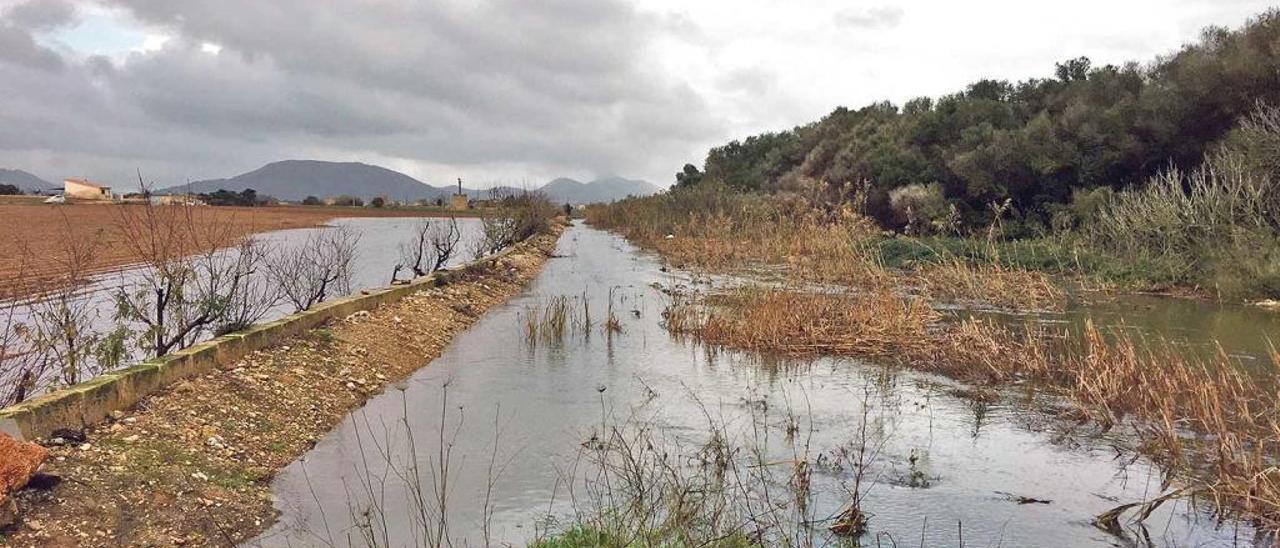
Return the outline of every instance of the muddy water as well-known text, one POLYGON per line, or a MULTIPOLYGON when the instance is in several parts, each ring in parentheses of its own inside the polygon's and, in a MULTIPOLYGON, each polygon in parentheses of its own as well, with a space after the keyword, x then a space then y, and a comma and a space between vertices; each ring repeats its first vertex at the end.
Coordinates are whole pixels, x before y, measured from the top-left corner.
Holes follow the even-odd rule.
MULTIPOLYGON (((423 535, 405 478, 416 462, 424 496, 430 497, 445 476, 448 537, 471 544, 523 543, 571 522, 575 511, 589 510, 576 463, 583 443, 608 426, 643 425, 657 429, 672 450, 691 457, 708 439, 708 415, 727 430, 732 446, 760 448, 771 462, 791 462, 799 454, 816 463, 831 463, 841 449, 863 444, 876 448, 866 477, 864 509, 872 515, 866 543, 939 546, 1055 546, 1125 546, 1146 538, 1152 546, 1264 545, 1245 526, 1220 522, 1184 503, 1164 505, 1143 526, 1127 525, 1121 538, 1093 527, 1091 518, 1121 503, 1150 499, 1161 494, 1160 475, 1146 460, 1119 453, 1107 438, 1065 433, 1054 420, 999 404, 979 404, 955 394, 957 387, 939 378, 911 373, 888 374, 874 365, 845 359, 795 363, 735 352, 714 352, 667 336, 659 322, 667 297, 654 287, 686 283, 616 236, 577 225, 562 236, 557 255, 523 295, 487 314, 429 366, 367 404, 277 477, 273 486, 281 516, 276 526, 251 545, 276 546, 368 544, 356 523, 373 514, 377 531, 395 546, 421 544, 423 535), (624 332, 614 336, 569 334, 560 342, 530 345, 524 340, 523 321, 528 309, 559 295, 588 300, 598 323, 612 292, 624 332), (438 472, 442 448, 450 448, 448 474, 438 472), (787 437, 788 415, 796 417, 799 435, 787 437), (1018 504, 1017 496, 1052 502, 1018 504)), ((803 543, 834 544, 824 521, 848 503, 849 470, 818 464, 813 475, 813 536, 803 543)), ((786 485, 791 468, 779 467, 776 487, 786 485)))

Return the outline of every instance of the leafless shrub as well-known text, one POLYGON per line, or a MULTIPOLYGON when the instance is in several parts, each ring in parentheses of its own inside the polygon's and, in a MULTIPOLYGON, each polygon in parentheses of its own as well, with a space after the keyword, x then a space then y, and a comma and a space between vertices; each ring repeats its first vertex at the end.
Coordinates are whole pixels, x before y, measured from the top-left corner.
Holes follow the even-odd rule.
POLYGON ((461 233, 455 218, 451 217, 446 221, 431 219, 422 219, 415 226, 412 237, 400 245, 400 261, 393 276, 393 283, 399 270, 406 268, 416 277, 421 277, 441 269, 456 255, 461 239, 461 233))
POLYGON ((140 262, 139 267, 130 272, 130 279, 116 291, 117 319, 130 324, 142 325, 138 345, 149 354, 159 356, 189 346, 225 322, 233 303, 241 301, 247 278, 253 273, 238 260, 227 258, 225 248, 239 243, 231 223, 204 220, 198 207, 186 205, 157 206, 148 202, 142 205, 120 207, 117 225, 130 249, 140 262))
POLYGON ((60 274, 45 286, 52 289, 32 297, 28 306, 29 314, 22 333, 29 341, 36 360, 42 362, 39 370, 56 372, 57 381, 67 385, 75 384, 86 374, 96 374, 107 368, 113 368, 117 363, 94 363, 94 358, 101 336, 92 330, 98 314, 85 291, 89 272, 100 246, 98 234, 88 239, 79 237, 68 224, 61 233, 59 252, 50 257, 57 265, 60 274))
POLYGON ((513 244, 517 241, 518 221, 510 217, 486 217, 481 219, 482 225, 481 237, 472 245, 473 258, 478 259, 496 253, 513 244))
POLYGON ((0 286, 0 407, 20 402, 35 390, 39 378, 43 372, 38 368, 40 364, 35 360, 36 354, 31 347, 29 338, 24 336, 25 329, 21 322, 23 306, 18 298, 23 294, 28 271, 29 255, 24 252, 19 258, 19 264, 11 284, 0 286))
POLYGON ((536 193, 526 193, 519 196, 503 199, 498 213, 494 216, 482 218, 482 237, 473 244, 472 252, 476 259, 493 254, 535 235, 549 230, 552 222, 561 211, 543 195, 536 193))
POLYGON ((296 311, 306 310, 333 295, 341 295, 350 291, 352 264, 356 256, 359 235, 348 227, 340 226, 319 231, 309 236, 303 245, 271 255, 266 262, 267 267, 286 300, 293 305, 296 311))
POLYGON ((231 276, 233 285, 226 296, 225 308, 213 330, 215 336, 246 329, 261 319, 274 307, 282 301, 283 295, 279 284, 274 282, 267 268, 267 260, 272 251, 256 238, 245 238, 234 250, 207 257, 208 262, 220 264, 213 271, 231 276))

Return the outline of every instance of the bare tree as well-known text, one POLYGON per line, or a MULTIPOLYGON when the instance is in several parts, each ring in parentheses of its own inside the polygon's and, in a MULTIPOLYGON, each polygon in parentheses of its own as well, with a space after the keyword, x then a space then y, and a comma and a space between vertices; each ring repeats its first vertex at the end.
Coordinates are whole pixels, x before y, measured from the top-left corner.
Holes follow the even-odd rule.
POLYGON ((422 219, 415 226, 411 238, 400 245, 400 261, 393 276, 393 283, 400 269, 408 268, 415 278, 424 276, 441 269, 456 255, 462 237, 455 218, 451 217, 446 221, 431 219, 422 219))
POLYGON ((560 210, 542 194, 535 192, 527 192, 519 196, 504 198, 496 215, 482 218, 482 235, 472 246, 473 255, 477 259, 490 255, 535 235, 549 230, 552 221, 560 210))
POLYGON ((356 255, 359 235, 348 227, 340 226, 318 231, 310 236, 303 245, 274 254, 266 261, 266 265, 284 297, 298 311, 306 310, 334 294, 342 295, 350 291, 353 263, 356 255))
MULTIPOLYGON (((267 262, 270 251, 259 239, 250 237, 243 240, 232 250, 208 257, 209 263, 218 265, 212 271, 218 276, 229 277, 232 287, 228 288, 224 309, 213 329, 213 335, 220 335, 245 329, 257 322, 283 300, 281 288, 268 273, 267 262)), ((219 282, 212 277, 204 282, 215 286, 219 282)))
POLYGON ((40 369, 57 371, 57 380, 67 385, 78 383, 84 375, 96 374, 107 368, 114 368, 118 363, 95 364, 94 358, 101 336, 92 329, 99 315, 85 289, 89 284, 89 273, 94 264, 101 242, 100 232, 88 238, 76 233, 70 222, 64 218, 64 227, 60 234, 59 250, 50 257, 58 269, 58 275, 45 283, 43 292, 31 298, 27 323, 23 332, 38 360, 42 362, 40 369))
POLYGON ((479 239, 472 243, 473 258, 479 259, 497 252, 515 243, 517 239, 519 224, 515 217, 508 216, 504 214, 498 216, 481 218, 482 232, 479 239))
POLYGON ((29 253, 22 252, 19 256, 18 268, 0 288, 0 407, 6 406, 23 401, 35 389, 40 378, 44 373, 41 369, 42 364, 35 360, 36 354, 32 348, 22 320, 24 308, 20 298, 26 290, 29 270, 29 253))
POLYGON ((160 356, 191 345, 224 321, 232 303, 237 302, 251 272, 242 268, 237 260, 226 260, 227 247, 240 243, 233 222, 203 218, 197 205, 154 205, 149 201, 141 205, 119 207, 117 223, 126 244, 140 263, 137 269, 130 271, 130 279, 116 291, 117 320, 142 325, 139 343, 149 355, 160 356))

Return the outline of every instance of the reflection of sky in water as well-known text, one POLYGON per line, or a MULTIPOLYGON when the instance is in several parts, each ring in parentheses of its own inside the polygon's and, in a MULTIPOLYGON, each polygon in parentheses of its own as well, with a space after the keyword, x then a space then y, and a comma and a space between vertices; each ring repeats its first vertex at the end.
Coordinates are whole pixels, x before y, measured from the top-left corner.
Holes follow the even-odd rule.
MULTIPOLYGON (((952 385, 938 378, 914 373, 887 374, 883 369, 853 360, 824 359, 800 364, 731 352, 714 352, 670 338, 659 323, 668 298, 649 284, 673 285, 687 281, 659 271, 657 263, 610 234, 579 227, 564 233, 558 252, 524 294, 491 311, 399 389, 375 398, 275 479, 281 521, 258 542, 270 546, 322 545, 326 527, 342 545, 351 534, 351 509, 369 499, 360 492, 361 444, 375 474, 381 473, 378 451, 388 449, 397 463, 408 459, 404 435, 397 425, 405 398, 424 470, 437 452, 436 435, 443 383, 449 382, 450 428, 456 426, 458 409, 465 416, 454 450, 450 531, 477 544, 496 414, 500 426, 499 461, 511 460, 495 486, 493 530, 496 540, 520 543, 534 536, 535 526, 547 511, 562 521, 572 516, 564 479, 582 442, 601 429, 602 401, 613 421, 657 426, 671 451, 688 456, 706 442, 709 414, 725 425, 735 445, 758 439, 770 462, 788 462, 799 451, 782 431, 788 409, 795 410, 810 459, 829 458, 837 448, 853 443, 866 404, 874 440, 885 443, 868 476, 875 482, 865 501, 872 532, 886 532, 902 546, 925 546, 956 546, 961 528, 966 546, 1113 546, 1125 543, 1090 525, 1091 518, 1117 505, 1159 495, 1160 475, 1143 459, 1120 458, 1105 440, 1050 441, 1058 424, 996 404, 982 405, 951 395, 952 385), (624 332, 616 337, 571 335, 559 343, 531 347, 523 341, 523 318, 528 308, 556 296, 568 296, 576 309, 585 294, 599 323, 613 287, 624 332), (768 401, 763 434, 753 434, 751 412, 759 409, 768 401), (1002 493, 1052 500, 1051 504, 1015 504, 1002 493)), ((1215 531, 1212 518, 1170 503, 1147 521, 1155 546, 1227 545, 1235 534, 1247 540, 1251 533, 1224 526, 1215 531)), ((819 465, 813 476, 816 518, 827 518, 848 501, 842 486, 849 476, 819 465)), ((410 510, 403 484, 392 475, 382 491, 394 545, 409 544, 410 510)), ((790 466, 777 466, 778 488, 789 478, 790 466)), ((828 543, 825 523, 817 527, 816 543, 828 543)))
MULTIPOLYGON (((347 226, 360 235, 356 259, 353 264, 352 291, 389 285, 394 265, 398 262, 400 244, 411 237, 419 218, 345 218, 332 220, 329 224, 347 226)), ((126 286, 137 280, 137 270, 126 268, 118 271, 100 274, 93 277, 93 283, 84 290, 81 298, 86 299, 91 309, 92 324, 95 330, 104 333, 115 327, 113 294, 115 289, 126 286)), ((290 249, 304 244, 310 235, 327 227, 283 230, 256 235, 257 239, 273 249, 290 249)), ((462 236, 458 251, 448 266, 456 266, 471 260, 471 246, 481 233, 480 221, 475 219, 457 219, 462 236)), ((291 304, 281 303, 271 310, 261 321, 268 321, 282 317, 294 311, 291 304)), ((19 308, 14 320, 22 324, 29 319, 23 308, 19 308)), ((401 279, 405 278, 407 273, 401 272, 401 279)))
POLYGON ((1270 371, 1270 353, 1273 343, 1280 335, 1280 313, 1254 306, 1145 295, 1119 295, 1111 297, 1097 296, 1094 302, 1087 304, 1073 302, 1062 313, 1015 314, 995 312, 964 312, 1010 325, 1026 325, 1079 333, 1087 321, 1092 321, 1103 333, 1124 330, 1130 335, 1154 343, 1166 342, 1178 346, 1193 356, 1215 357, 1219 344, 1227 354, 1239 360, 1244 366, 1262 371, 1270 371))

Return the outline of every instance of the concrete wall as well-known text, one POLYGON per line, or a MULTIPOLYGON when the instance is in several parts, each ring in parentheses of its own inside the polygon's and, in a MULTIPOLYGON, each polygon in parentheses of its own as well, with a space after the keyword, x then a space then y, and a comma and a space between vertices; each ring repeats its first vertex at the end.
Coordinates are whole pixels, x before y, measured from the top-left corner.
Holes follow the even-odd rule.
MULTIPOLYGON (((159 358, 151 359, 125 369, 101 375, 90 380, 0 410, 0 430, 18 439, 29 441, 48 437, 59 428, 81 429, 103 421, 112 411, 128 409, 147 396, 182 379, 198 376, 235 362, 254 351, 270 347, 336 319, 341 319, 358 311, 373 309, 444 281, 459 269, 451 269, 419 279, 410 284, 365 291, 360 294, 321 303, 309 310, 293 314, 282 319, 223 336, 159 358)), ((504 256, 516 248, 511 248, 477 261, 477 263, 491 262, 504 256)))

